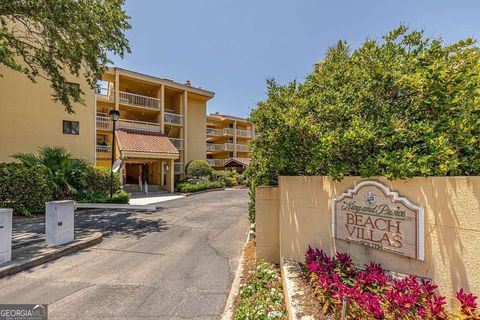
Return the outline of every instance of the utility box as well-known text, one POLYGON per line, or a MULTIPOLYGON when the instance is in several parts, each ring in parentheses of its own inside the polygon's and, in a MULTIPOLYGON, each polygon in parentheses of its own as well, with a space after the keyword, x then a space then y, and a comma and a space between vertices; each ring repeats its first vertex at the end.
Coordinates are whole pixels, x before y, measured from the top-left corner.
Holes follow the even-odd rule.
POLYGON ((12 217, 13 209, 8 209, 0 208, 0 264, 2 264, 11 261, 12 236, 12 217))
POLYGON ((46 245, 56 246, 71 242, 74 240, 74 200, 65 200, 63 201, 54 201, 46 203, 46 228, 45 232, 46 236, 46 245))

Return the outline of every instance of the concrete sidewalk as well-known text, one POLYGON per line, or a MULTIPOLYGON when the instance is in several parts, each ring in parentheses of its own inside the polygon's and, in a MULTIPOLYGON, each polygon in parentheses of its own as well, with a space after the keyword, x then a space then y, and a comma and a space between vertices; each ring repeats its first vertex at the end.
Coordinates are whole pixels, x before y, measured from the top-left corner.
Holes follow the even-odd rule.
POLYGON ((185 195, 174 194, 164 192, 166 193, 157 193, 149 195, 135 196, 131 197, 129 204, 134 205, 147 205, 159 203, 167 201, 179 199, 185 197, 185 195))

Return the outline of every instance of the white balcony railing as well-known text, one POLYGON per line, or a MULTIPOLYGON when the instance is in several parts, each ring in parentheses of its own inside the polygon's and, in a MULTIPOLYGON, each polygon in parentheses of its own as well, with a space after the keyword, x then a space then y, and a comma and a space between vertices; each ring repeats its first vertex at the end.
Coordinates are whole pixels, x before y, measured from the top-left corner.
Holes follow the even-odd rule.
POLYGON ((223 129, 223 135, 233 136, 235 131, 233 128, 227 128, 223 129))
POLYGON ((247 130, 245 130, 237 129, 237 135, 238 137, 251 138, 252 136, 252 132, 247 130))
POLYGON ((108 115, 109 114, 103 113, 97 113, 96 120, 96 121, 97 130, 111 130, 111 120, 108 115))
POLYGON ((224 143, 223 146, 223 150, 226 151, 234 151, 235 149, 235 144, 231 143, 224 143))
POLYGON ((207 128, 207 136, 222 136, 222 131, 221 129, 207 128))
POLYGON ((180 162, 175 162, 174 165, 174 173, 177 174, 183 174, 184 172, 184 164, 180 162))
POLYGON ((169 138, 170 140, 177 150, 183 150, 184 146, 183 148, 183 139, 175 138, 169 138))
POLYGON ((126 105, 141 107, 150 109, 159 110, 160 110, 160 99, 141 95, 130 93, 119 91, 119 103, 126 105))
POLYGON ((108 145, 96 145, 96 150, 97 158, 110 158, 111 156, 111 151, 110 153, 111 147, 108 145))
POLYGON ((237 147, 237 151, 244 152, 248 152, 248 146, 243 144, 237 144, 236 147, 237 147))
POLYGON ((226 159, 207 159, 208 164, 212 167, 222 167, 223 165, 226 161, 226 159))
POLYGON ((140 130, 145 131, 161 132, 161 125, 157 123, 156 123, 141 121, 123 119, 119 119, 117 123, 117 128, 123 128, 140 130))
MULTIPOLYGON (((156 123, 141 121, 132 120, 126 119, 119 119, 116 125, 117 128, 124 128, 135 129, 145 131, 149 131, 160 132, 161 128, 160 124, 156 123)), ((112 122, 108 115, 104 113, 97 113, 96 120, 97 126, 97 130, 106 130, 110 131, 112 128, 112 122)))
POLYGON ((172 113, 165 112, 164 117, 164 122, 167 124, 179 125, 183 125, 184 123, 183 119, 184 120, 182 115, 180 115, 172 113))
POLYGON ((96 96, 98 100, 100 100, 113 103, 115 99, 115 91, 107 88, 97 88, 96 96))
POLYGON ((223 144, 219 144, 207 143, 206 146, 206 150, 209 151, 222 151, 223 149, 223 144))

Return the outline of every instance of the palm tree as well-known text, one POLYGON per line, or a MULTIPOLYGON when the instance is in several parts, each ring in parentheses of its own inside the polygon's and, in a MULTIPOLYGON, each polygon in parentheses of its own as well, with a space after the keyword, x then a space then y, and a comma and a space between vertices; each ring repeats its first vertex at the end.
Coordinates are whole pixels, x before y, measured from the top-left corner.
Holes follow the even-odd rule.
POLYGON ((54 200, 63 199, 74 196, 82 189, 87 187, 85 178, 88 173, 88 164, 84 161, 79 159, 75 159, 65 148, 56 146, 39 148, 38 155, 27 153, 18 153, 12 156, 14 158, 18 160, 28 167, 33 167, 38 169, 44 171, 53 190, 54 200))

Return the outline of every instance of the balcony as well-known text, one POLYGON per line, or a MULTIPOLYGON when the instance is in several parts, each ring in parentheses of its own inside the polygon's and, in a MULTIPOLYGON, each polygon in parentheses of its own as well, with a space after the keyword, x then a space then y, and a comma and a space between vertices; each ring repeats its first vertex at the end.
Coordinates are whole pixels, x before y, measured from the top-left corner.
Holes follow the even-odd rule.
POLYGON ((113 103, 115 100, 115 92, 116 91, 105 88, 98 88, 96 94, 96 95, 97 100, 106 101, 104 102, 109 102, 113 103))
POLYGON ((184 146, 183 145, 183 139, 175 138, 169 138, 169 139, 176 148, 178 150, 183 150, 184 146))
POLYGON ((242 152, 248 152, 249 150, 248 151, 248 146, 243 144, 237 144, 236 147, 237 147, 237 151, 242 152))
POLYGON ((164 122, 165 124, 176 125, 182 126, 184 123, 184 119, 182 115, 180 115, 172 113, 165 112, 164 117, 164 122))
POLYGON ((148 122, 132 120, 123 119, 119 119, 117 125, 118 128, 136 129, 137 130, 146 131, 161 132, 161 125, 157 123, 148 122))
POLYGON ((211 143, 207 143, 206 146, 206 150, 209 151, 234 151, 234 145, 233 143, 215 144, 211 143))
POLYGON ((243 130, 237 129, 237 137, 252 138, 252 132, 247 130, 243 130))
MULTIPOLYGON (((119 91, 119 103, 125 105, 145 108, 155 110, 160 110, 160 99, 136 94, 119 91)), ((98 88, 96 94, 96 99, 100 101, 111 102, 111 103, 115 102, 115 91, 105 88, 98 88)))
POLYGON ((111 147, 108 145, 96 145, 96 157, 99 159, 107 159, 111 158, 111 151, 110 153, 111 147))
POLYGON ((222 131, 221 129, 207 128, 206 132, 207 136, 222 136, 222 131))
POLYGON ((132 106, 145 108, 155 110, 160 110, 160 99, 141 95, 135 94, 119 91, 119 102, 120 104, 132 106))
POLYGON ((174 173, 177 174, 183 174, 184 172, 184 164, 180 162, 175 162, 174 165, 174 173))
POLYGON ((223 165, 226 161, 226 159, 207 159, 208 164, 212 167, 222 167, 223 165))
MULTIPOLYGON (((160 124, 156 123, 141 121, 132 120, 124 119, 119 119, 116 126, 119 128, 135 129, 145 131, 161 132, 161 128, 160 124)), ((97 113, 96 120, 97 130, 101 130, 112 131, 112 124, 111 120, 107 114, 103 113, 97 113)))
POLYGON ((233 128, 226 128, 224 129, 223 130, 223 135, 232 136, 234 135, 235 131, 233 128))

